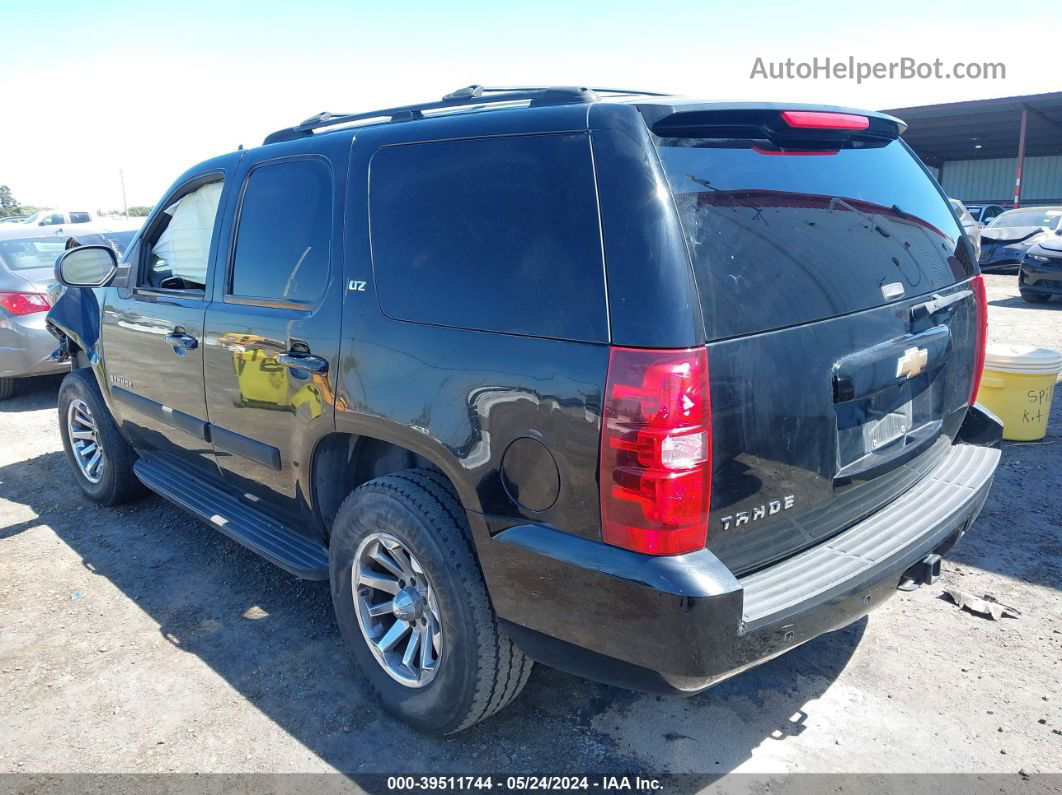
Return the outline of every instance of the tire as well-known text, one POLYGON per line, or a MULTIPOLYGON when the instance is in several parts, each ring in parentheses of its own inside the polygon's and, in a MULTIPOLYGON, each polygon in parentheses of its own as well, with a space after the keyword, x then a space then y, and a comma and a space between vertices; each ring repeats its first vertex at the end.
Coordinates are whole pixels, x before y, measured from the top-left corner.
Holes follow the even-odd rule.
POLYGON ((1049 302, 1051 296, 1047 294, 1033 292, 1025 290, 1021 290, 1020 293, 1022 299, 1029 303, 1041 304, 1049 302))
MULTIPOLYGON (((355 660, 389 712, 420 731, 436 734, 450 734, 463 730, 502 709, 521 692, 534 665, 499 628, 475 554, 464 512, 447 479, 434 470, 412 469, 367 482, 350 493, 338 511, 333 527, 330 552, 330 577, 333 603, 341 632, 355 660), (434 611, 425 613, 428 629, 436 616, 441 627, 437 665, 426 684, 413 686, 397 680, 368 646, 370 641, 359 622, 359 607, 351 584, 355 557, 362 559, 382 535, 405 546, 406 563, 418 564, 428 579, 419 584, 430 596, 434 611)), ((382 632, 387 625, 397 626, 401 619, 387 612, 378 621, 363 619, 382 632)), ((387 593, 367 590, 359 583, 359 592, 387 598, 387 593)), ((405 638, 394 645, 396 650, 406 642, 405 638)))
POLYGON ((64 449, 76 481, 87 498, 99 504, 109 506, 119 505, 141 497, 147 491, 132 471, 137 457, 130 445, 121 435, 103 400, 98 384, 89 369, 72 370, 65 376, 59 390, 58 402, 60 431, 64 449), (71 405, 77 401, 87 406, 95 429, 95 440, 101 453, 102 462, 96 473, 99 479, 94 482, 81 467, 72 443, 70 423, 71 405))
POLYGON ((0 400, 6 400, 13 396, 15 392, 16 383, 14 378, 0 378, 0 400))

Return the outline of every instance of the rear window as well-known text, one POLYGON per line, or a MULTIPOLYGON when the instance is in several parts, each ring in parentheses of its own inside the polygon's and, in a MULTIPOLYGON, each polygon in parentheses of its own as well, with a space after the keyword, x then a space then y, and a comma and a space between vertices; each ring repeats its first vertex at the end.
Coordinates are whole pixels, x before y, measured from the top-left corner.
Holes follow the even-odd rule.
POLYGON ((901 141, 856 145, 839 151, 781 155, 756 149, 754 142, 711 138, 657 138, 658 150, 671 187, 692 256, 708 339, 719 339, 786 327, 854 312, 889 302, 885 295, 910 297, 936 290, 970 276, 974 267, 951 208, 901 141))
POLYGON ((588 138, 584 135, 540 135, 424 143, 386 147, 375 153, 371 166, 370 193, 371 241, 374 273, 382 311, 392 318, 462 328, 576 340, 607 341, 607 328, 600 228, 588 138))

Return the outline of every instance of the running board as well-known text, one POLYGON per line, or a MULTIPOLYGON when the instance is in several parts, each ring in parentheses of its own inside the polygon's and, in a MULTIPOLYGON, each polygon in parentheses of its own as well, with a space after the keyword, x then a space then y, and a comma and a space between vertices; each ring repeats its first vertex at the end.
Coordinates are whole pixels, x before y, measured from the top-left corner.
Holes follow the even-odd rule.
POLYGON ((134 473, 148 488, 195 515, 225 535, 285 570, 305 579, 324 580, 329 578, 329 561, 327 549, 245 504, 202 478, 190 473, 186 469, 155 456, 139 458, 134 465, 134 473))

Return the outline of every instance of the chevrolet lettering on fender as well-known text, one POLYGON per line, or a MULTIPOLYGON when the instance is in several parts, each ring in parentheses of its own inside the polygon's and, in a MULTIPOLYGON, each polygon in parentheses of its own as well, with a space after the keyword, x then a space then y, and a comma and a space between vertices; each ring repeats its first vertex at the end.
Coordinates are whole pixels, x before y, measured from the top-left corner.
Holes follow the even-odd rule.
POLYGON ((428 103, 348 114, 323 114, 267 135, 262 146, 218 156, 186 171, 160 200, 120 264, 109 248, 85 246, 63 253, 55 269, 66 289, 47 316, 73 366, 59 393, 59 425, 74 480, 89 500, 115 506, 153 490, 297 577, 327 581, 343 643, 388 710, 422 731, 448 735, 489 717, 517 697, 537 662, 613 685, 656 693, 691 694, 865 615, 904 584, 933 582, 942 556, 968 530, 986 499, 999 455, 1000 425, 975 403, 983 363, 987 307, 973 248, 939 187, 901 138, 904 122, 880 113, 816 106, 710 102, 634 91, 560 86, 502 90, 473 85, 428 103))

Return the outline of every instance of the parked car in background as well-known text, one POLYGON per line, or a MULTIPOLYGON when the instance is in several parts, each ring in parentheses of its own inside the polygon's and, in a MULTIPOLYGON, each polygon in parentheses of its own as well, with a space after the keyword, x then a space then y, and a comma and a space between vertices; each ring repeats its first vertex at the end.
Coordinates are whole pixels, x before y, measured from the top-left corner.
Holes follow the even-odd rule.
POLYGON ((69 250, 56 267, 68 288, 48 316, 75 363, 58 394, 60 430, 72 477, 89 499, 108 506, 134 499, 147 486, 299 577, 327 580, 346 647, 389 709, 422 731, 457 732, 503 708, 526 684, 533 660, 624 687, 688 695, 866 614, 901 586, 934 581, 944 555, 977 517, 993 480, 1000 426, 974 405, 984 359, 987 306, 972 247, 939 187, 900 139, 903 122, 877 112, 697 100, 566 87, 491 91, 475 85, 424 105, 314 118, 268 135, 263 146, 222 155, 189 169, 163 197, 121 263, 104 247, 69 250))
POLYGON ((979 204, 966 205, 967 209, 978 225, 982 228, 992 221, 999 215, 1007 210, 1003 206, 995 204, 989 204, 985 205, 979 204))
POLYGON ((1062 234, 1044 236, 1027 250, 1020 265, 1018 278, 1020 294, 1025 301, 1032 303, 1046 303, 1053 296, 1062 296, 1062 234))
POLYGON ((21 223, 39 226, 54 226, 91 223, 99 220, 93 212, 82 210, 68 210, 42 209, 32 215, 23 219, 21 223))
POLYGON ((961 201, 949 197, 949 201, 959 217, 960 222, 964 230, 969 236, 974 245, 975 252, 978 258, 980 257, 981 235, 981 228, 968 210, 961 201))
POLYGON ((982 230, 979 262, 982 271, 1016 272, 1026 253, 1032 246, 1051 235, 1055 235, 1062 230, 1062 205, 1024 208, 1007 211, 998 216, 982 230))
POLYGON ((78 224, 75 229, 57 226, 44 229, 14 224, 0 227, 0 400, 8 398, 14 393, 18 379, 66 371, 70 365, 49 360, 57 345, 56 340, 45 328, 45 315, 60 293, 54 278, 55 261, 65 250, 81 245, 109 245, 117 252, 122 253, 136 233, 136 228, 116 229, 106 225, 78 224))

